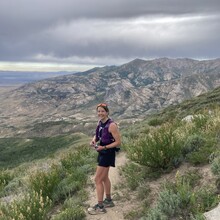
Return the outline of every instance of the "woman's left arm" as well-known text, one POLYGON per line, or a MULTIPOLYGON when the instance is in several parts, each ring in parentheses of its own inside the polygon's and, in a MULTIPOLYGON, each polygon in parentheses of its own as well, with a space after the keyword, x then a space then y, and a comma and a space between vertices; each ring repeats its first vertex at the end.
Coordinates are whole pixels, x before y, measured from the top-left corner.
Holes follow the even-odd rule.
POLYGON ((109 127, 109 131, 112 135, 115 141, 113 143, 106 145, 107 150, 109 148, 117 147, 120 146, 121 142, 120 132, 119 131, 118 127, 115 123, 111 123, 109 127))

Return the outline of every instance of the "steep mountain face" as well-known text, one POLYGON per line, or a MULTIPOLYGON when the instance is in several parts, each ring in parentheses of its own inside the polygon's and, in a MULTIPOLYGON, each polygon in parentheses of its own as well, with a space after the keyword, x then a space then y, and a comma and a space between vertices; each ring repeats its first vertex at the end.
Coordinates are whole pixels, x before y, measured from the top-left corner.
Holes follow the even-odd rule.
POLYGON ((0 97, 1 105, 0 113, 1 117, 1 136, 16 133, 18 127, 20 133, 24 133, 31 129, 35 123, 62 121, 70 122, 67 127, 69 126, 68 131, 70 131, 79 124, 85 125, 96 120, 95 106, 99 103, 105 101, 110 105, 111 112, 111 116, 118 119, 129 119, 140 118, 154 111, 171 104, 175 104, 213 89, 220 86, 220 59, 205 61, 200 61, 188 59, 172 59, 162 58, 148 61, 137 59, 120 66, 109 66, 101 68, 95 68, 85 72, 70 75, 62 76, 27 84, 0 97))

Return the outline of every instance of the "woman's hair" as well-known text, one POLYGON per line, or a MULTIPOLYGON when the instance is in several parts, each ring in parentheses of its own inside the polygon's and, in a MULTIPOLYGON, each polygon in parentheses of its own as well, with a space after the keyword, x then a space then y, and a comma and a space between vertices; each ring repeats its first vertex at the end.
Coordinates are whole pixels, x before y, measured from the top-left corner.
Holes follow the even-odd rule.
POLYGON ((96 109, 98 109, 98 107, 102 107, 105 111, 109 113, 109 109, 106 103, 101 103, 97 105, 96 109))

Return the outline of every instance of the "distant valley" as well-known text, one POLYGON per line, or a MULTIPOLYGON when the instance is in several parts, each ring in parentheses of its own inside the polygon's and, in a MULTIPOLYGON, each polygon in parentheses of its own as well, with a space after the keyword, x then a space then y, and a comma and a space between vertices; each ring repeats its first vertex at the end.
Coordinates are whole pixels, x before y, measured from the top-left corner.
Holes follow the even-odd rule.
POLYGON ((128 123, 140 120, 150 114, 168 106, 177 104, 187 99, 190 99, 220 86, 220 59, 200 61, 189 59, 176 59, 160 58, 162 59, 146 60, 136 59, 120 66, 108 66, 100 68, 95 68, 84 72, 59 76, 25 84, 15 89, 0 96, 1 107, 0 116, 1 137, 12 136, 48 136, 65 133, 79 131, 92 130, 97 119, 95 110, 97 103, 106 102, 110 105, 111 115, 109 115, 121 123, 128 123))

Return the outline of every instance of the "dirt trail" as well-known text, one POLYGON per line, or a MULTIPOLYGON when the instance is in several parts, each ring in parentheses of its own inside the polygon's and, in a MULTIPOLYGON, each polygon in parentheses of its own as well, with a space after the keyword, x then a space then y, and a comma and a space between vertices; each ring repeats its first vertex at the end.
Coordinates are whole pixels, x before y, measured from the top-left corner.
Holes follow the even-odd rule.
MULTIPOLYGON (((129 212, 138 208, 138 204, 131 192, 127 193, 126 189, 115 189, 115 185, 116 186, 123 182, 123 177, 119 175, 119 168, 124 165, 125 165, 128 160, 124 152, 120 152, 116 158, 116 168, 110 168, 110 177, 112 184, 112 193, 113 197, 119 195, 120 200, 113 200, 116 206, 111 208, 107 208, 107 213, 105 214, 94 215, 86 214, 86 220, 124 220, 124 214, 129 212)), ((210 183, 215 181, 215 178, 212 173, 210 169, 210 165, 203 166, 201 169, 192 167, 188 164, 183 164, 178 170, 180 174, 182 174, 188 171, 193 171, 197 170, 203 177, 201 182, 201 186, 204 186, 210 183)), ((165 181, 169 181, 174 180, 177 172, 177 170, 173 170, 171 173, 163 175, 162 177, 154 181, 149 182, 151 190, 151 200, 153 204, 155 200, 160 189, 161 184, 165 181)), ((92 206, 97 203, 96 194, 94 183, 94 177, 92 177, 92 186, 88 189, 89 195, 88 205, 92 206)), ((219 220, 220 207, 220 203, 219 206, 209 212, 205 213, 205 217, 209 220, 219 220)))
MULTIPOLYGON (((87 213, 86 219, 89 220, 123 220, 123 212, 127 210, 124 209, 129 206, 126 206, 124 202, 123 203, 120 201, 114 201, 114 202, 116 206, 111 208, 107 208, 107 213, 103 214, 95 215, 91 215, 87 213)), ((116 192, 117 191, 113 188, 116 186, 120 183, 122 177, 119 174, 119 167, 123 166, 127 161, 126 156, 124 152, 121 152, 117 155, 116 160, 116 167, 114 168, 111 167, 110 169, 110 173, 109 174, 112 185, 112 195, 114 198, 114 195, 116 192)), ((97 203, 96 192, 94 186, 93 189, 89 189, 89 193, 90 193, 88 202, 91 206, 97 203)))

